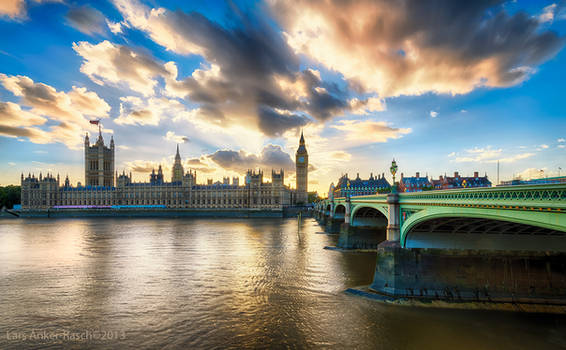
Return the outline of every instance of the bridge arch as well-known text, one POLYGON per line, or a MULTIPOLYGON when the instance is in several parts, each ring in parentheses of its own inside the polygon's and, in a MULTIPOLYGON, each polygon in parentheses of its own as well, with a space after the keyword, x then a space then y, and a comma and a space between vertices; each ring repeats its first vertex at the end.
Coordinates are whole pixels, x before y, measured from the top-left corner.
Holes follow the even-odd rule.
POLYGON ((385 228, 387 227, 388 219, 387 220, 388 213, 387 209, 384 207, 376 205, 356 205, 351 211, 351 219, 350 221, 352 226, 365 227, 374 227, 385 228))
POLYGON ((334 219, 343 220, 344 220, 345 216, 346 209, 344 204, 338 203, 340 204, 336 204, 334 210, 334 219))
POLYGON ((557 221, 556 213, 549 212, 464 208, 444 208, 432 207, 411 215, 401 226, 401 243, 403 247, 474 249, 531 250, 557 250, 566 251, 566 232, 563 231, 564 224, 557 221))

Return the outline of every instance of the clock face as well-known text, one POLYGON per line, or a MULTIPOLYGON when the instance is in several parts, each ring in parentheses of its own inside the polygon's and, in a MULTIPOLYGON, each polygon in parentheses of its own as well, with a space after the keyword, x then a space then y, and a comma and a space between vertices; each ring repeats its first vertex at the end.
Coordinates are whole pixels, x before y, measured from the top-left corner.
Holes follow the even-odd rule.
POLYGON ((302 156, 301 157, 300 156, 298 160, 300 163, 304 163, 304 157, 302 156))

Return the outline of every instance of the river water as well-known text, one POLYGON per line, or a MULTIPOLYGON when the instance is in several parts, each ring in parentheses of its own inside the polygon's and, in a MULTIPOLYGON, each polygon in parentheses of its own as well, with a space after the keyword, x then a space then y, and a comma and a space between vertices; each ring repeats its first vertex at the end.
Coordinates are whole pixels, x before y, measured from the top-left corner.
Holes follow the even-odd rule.
POLYGON ((346 253, 322 249, 336 243, 337 237, 320 233, 321 227, 312 219, 306 219, 299 225, 296 219, 8 219, 0 220, 0 349, 42 348, 167 349, 188 348, 309 348, 412 349, 541 349, 566 348, 566 316, 522 313, 450 310, 388 305, 342 292, 349 287, 370 284, 375 266, 375 253, 346 253))

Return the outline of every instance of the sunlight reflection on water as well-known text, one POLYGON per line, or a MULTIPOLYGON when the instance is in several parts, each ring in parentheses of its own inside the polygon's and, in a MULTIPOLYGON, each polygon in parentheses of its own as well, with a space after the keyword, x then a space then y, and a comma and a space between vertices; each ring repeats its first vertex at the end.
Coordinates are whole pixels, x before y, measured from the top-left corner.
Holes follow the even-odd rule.
POLYGON ((375 253, 344 253, 322 249, 328 245, 335 245, 337 237, 317 233, 322 229, 313 219, 303 221, 299 234, 296 219, 58 219, 0 220, 0 349, 75 347, 125 348, 251 347, 285 346, 293 348, 315 347, 406 349, 437 348, 534 348, 566 346, 566 320, 562 316, 426 309, 383 305, 376 302, 342 293, 346 288, 371 283, 375 263, 375 253), (33 329, 51 334, 63 332, 116 331, 121 339, 92 339, 87 341, 63 339, 16 339, 18 335, 29 335, 33 329))

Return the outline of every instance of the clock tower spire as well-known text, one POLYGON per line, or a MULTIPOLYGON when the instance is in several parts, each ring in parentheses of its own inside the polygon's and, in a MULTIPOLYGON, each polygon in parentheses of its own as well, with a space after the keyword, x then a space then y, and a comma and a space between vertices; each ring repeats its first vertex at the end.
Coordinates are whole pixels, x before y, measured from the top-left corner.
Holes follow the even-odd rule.
POLYGON ((301 130, 301 135, 299 143, 299 147, 296 153, 296 204, 307 204, 308 198, 308 153, 306 149, 304 137, 301 130))

